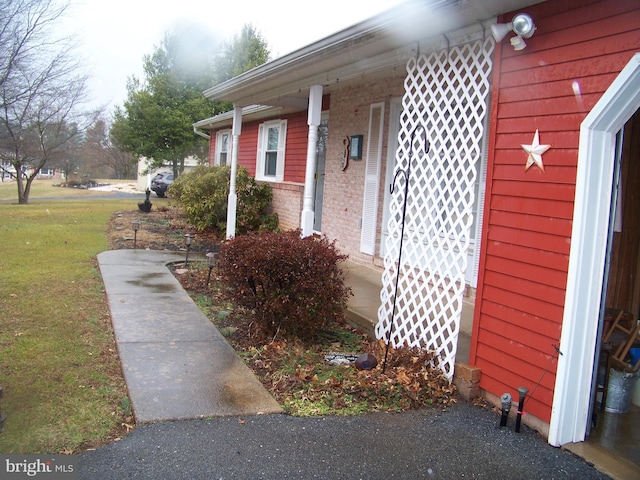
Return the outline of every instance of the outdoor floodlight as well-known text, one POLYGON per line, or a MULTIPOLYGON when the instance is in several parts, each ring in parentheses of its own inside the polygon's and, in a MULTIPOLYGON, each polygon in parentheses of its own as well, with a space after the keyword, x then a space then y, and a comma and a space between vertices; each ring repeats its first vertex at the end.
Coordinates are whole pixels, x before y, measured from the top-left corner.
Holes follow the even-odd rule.
POLYGON ((521 50, 526 47, 525 38, 531 38, 537 28, 529 14, 521 13, 515 16, 510 23, 502 24, 497 24, 491 25, 492 34, 496 42, 501 42, 510 31, 517 34, 509 40, 515 50, 521 50))

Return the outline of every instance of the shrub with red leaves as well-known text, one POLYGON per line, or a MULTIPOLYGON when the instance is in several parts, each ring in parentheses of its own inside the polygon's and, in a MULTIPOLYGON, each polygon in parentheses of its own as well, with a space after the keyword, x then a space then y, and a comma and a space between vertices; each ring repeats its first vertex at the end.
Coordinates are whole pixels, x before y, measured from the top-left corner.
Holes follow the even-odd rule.
POLYGON ((338 265, 348 257, 337 252, 334 242, 329 242, 327 238, 301 237, 299 230, 284 232, 270 232, 252 233, 234 238, 221 247, 218 266, 221 278, 230 288, 231 301, 253 310, 256 321, 266 333, 273 336, 280 335, 308 340, 325 327, 330 321, 341 317, 351 290, 345 285, 344 274, 338 265))

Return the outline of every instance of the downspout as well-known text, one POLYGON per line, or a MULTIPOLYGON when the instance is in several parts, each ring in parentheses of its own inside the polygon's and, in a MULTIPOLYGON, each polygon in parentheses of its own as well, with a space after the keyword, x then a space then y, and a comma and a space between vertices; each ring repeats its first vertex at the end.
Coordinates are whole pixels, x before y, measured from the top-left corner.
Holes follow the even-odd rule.
POLYGON ((236 180, 238 164, 238 153, 239 137, 241 133, 242 123, 242 107, 234 106, 232 133, 231 171, 230 174, 230 184, 228 200, 227 225, 226 238, 229 239, 235 237, 236 223, 237 197, 236 188, 236 180))
POLYGON ((203 132, 196 127, 194 125, 193 129, 194 133, 199 136, 208 140, 210 140, 210 135, 207 134, 203 132))
POLYGON ((314 209, 315 182, 318 130, 321 121, 323 85, 313 85, 310 90, 308 112, 308 138, 306 164, 305 181, 303 201, 303 208, 301 216, 301 234, 303 238, 313 234, 313 227, 315 214, 314 209))

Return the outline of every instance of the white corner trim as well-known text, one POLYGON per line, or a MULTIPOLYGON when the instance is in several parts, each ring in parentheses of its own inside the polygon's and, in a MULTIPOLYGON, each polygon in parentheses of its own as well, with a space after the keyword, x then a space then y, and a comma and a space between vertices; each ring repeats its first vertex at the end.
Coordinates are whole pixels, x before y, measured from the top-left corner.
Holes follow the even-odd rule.
POLYGON ((584 440, 588 421, 591 384, 602 290, 615 156, 615 138, 617 133, 640 106, 640 53, 636 53, 624 68, 581 124, 574 210, 567 284, 560 346, 561 354, 558 363, 548 442, 555 446, 584 440))

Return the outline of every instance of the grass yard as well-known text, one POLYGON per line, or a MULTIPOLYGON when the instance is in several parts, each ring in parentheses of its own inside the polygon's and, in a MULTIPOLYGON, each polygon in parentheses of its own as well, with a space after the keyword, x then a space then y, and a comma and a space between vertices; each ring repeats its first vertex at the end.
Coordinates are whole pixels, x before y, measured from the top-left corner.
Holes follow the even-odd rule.
MULTIPOLYGON (((105 296, 95 257, 97 253, 108 249, 106 230, 114 211, 133 208, 134 200, 91 200, 83 199, 59 201, 38 201, 38 197, 48 197, 63 190, 44 183, 35 182, 29 206, 0 202, 0 239, 3 249, 0 259, 0 385, 5 390, 0 405, 6 419, 0 439, 0 453, 67 453, 103 444, 126 431, 131 415, 125 384, 120 369, 105 296)), ((0 198, 18 198, 15 183, 0 185, 0 198)))
MULTIPOLYGON (((54 180, 45 179, 33 181, 30 193, 30 201, 40 198, 67 197, 72 197, 85 198, 95 196, 104 195, 104 192, 73 188, 63 188, 54 185, 60 184, 60 180, 54 180)), ((17 186, 15 181, 8 181, 4 182, 0 182, 0 202, 7 203, 5 202, 18 204, 18 199, 17 186)), ((121 183, 131 183, 135 181, 131 180, 97 180, 103 182, 114 184, 121 183)))

